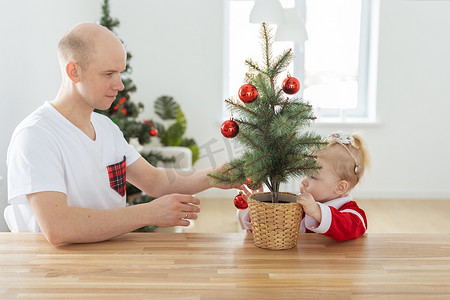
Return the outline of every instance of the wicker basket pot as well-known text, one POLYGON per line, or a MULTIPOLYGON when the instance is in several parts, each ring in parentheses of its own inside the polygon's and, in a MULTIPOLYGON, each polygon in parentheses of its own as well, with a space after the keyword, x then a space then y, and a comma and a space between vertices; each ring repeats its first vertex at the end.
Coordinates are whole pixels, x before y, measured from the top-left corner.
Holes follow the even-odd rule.
POLYGON ((290 193, 279 193, 279 203, 271 203, 271 192, 257 193, 251 195, 248 200, 254 243, 257 247, 275 250, 289 249, 295 247, 297 243, 302 213, 302 208, 300 204, 296 203, 296 199, 297 195, 290 193))

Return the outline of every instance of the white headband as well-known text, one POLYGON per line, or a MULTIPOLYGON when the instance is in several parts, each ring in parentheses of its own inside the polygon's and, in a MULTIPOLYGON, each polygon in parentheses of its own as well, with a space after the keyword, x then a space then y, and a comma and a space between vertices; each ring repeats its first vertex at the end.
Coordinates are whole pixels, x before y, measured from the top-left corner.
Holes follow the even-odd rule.
POLYGON ((351 145, 358 149, 358 147, 354 144, 354 140, 353 136, 347 133, 340 131, 336 131, 328 136, 325 140, 329 142, 333 141, 343 146, 354 160, 355 164, 355 166, 354 171, 357 175, 360 170, 360 166, 357 161, 355 157, 351 152, 346 145, 351 145))

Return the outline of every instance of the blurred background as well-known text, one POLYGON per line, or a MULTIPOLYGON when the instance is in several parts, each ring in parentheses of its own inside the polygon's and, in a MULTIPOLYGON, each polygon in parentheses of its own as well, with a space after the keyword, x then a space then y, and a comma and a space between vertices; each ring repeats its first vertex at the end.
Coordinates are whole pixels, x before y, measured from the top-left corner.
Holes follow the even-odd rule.
MULTIPOLYGON (((367 8, 368 1, 342 1, 346 6, 326 10, 331 4, 328 0, 321 3, 323 10, 307 1, 282 1, 284 8, 295 6, 306 26, 309 38, 304 42, 276 42, 279 48, 293 47, 297 56, 291 72, 303 84, 300 94, 311 101, 320 117, 311 129, 323 135, 339 130, 358 132, 365 138, 371 151, 372 167, 354 193, 357 199, 402 200, 420 199, 425 207, 428 201, 450 199, 450 116, 450 17, 450 1, 412 1, 382 0, 367 8)), ((110 0, 111 16, 119 19, 121 24, 116 31, 133 57, 131 76, 137 88, 131 99, 145 104, 142 119, 154 117, 153 104, 160 95, 170 95, 180 104, 187 120, 187 136, 195 139, 201 151, 194 168, 214 167, 237 156, 243 148, 221 135, 219 126, 230 116, 223 103, 227 97, 235 97, 244 77, 243 60, 259 52, 258 36, 253 33, 258 24, 249 24, 248 15, 255 1, 215 0, 110 0)), ((0 212, 7 205, 6 152, 12 132, 19 122, 45 101, 51 101, 58 91, 61 79, 56 52, 57 42, 73 25, 82 22, 95 22, 100 19, 102 0, 0 0, 0 206, 0 212)), ((211 189, 196 195, 202 199, 222 199, 230 205, 237 192, 211 189)), ((286 184, 286 190, 298 192, 298 179, 286 184)), ((8 231, 4 220, 0 217, 0 231, 8 231)), ((388 203, 383 209, 390 210, 388 203)))

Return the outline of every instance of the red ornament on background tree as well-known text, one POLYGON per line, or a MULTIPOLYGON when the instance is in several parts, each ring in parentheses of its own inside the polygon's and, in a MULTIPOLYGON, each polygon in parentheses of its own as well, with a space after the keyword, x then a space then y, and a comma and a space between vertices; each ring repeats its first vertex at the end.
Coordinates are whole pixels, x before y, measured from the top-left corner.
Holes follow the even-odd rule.
POLYGON ((149 126, 150 127, 149 134, 154 137, 158 135, 158 130, 154 128, 151 122, 152 121, 146 120, 144 120, 144 123, 147 123, 149 126))
POLYGON ((153 128, 154 129, 152 129, 149 131, 150 135, 154 137, 158 135, 158 130, 153 128))
POLYGON ((234 199, 234 204, 236 208, 243 210, 248 208, 248 204, 246 200, 243 198, 242 193, 241 191, 234 199))
POLYGON ((290 95, 294 94, 298 92, 300 88, 300 82, 294 77, 288 76, 282 83, 282 88, 285 93, 290 95))
POLYGON ((115 111, 117 111, 122 104, 127 100, 125 99, 127 98, 123 97, 119 100, 119 103, 112 109, 115 111))
POLYGON ((221 132, 224 137, 229 138, 234 138, 239 132, 239 128, 238 124, 233 120, 231 119, 224 122, 223 123, 221 127, 221 132))
POLYGON ((256 100, 257 96, 258 96, 258 92, 255 86, 251 84, 245 84, 241 86, 238 92, 239 99, 245 103, 250 103, 256 100))

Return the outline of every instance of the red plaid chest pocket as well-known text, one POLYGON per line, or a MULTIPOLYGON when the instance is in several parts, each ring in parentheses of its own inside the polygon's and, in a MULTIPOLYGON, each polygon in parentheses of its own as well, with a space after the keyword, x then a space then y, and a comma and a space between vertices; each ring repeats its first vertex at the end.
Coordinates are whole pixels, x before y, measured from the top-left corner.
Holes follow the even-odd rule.
POLYGON ((118 163, 111 165, 107 167, 109 179, 110 187, 123 197, 125 195, 126 191, 126 157, 124 156, 122 161, 118 163))

